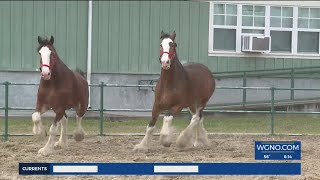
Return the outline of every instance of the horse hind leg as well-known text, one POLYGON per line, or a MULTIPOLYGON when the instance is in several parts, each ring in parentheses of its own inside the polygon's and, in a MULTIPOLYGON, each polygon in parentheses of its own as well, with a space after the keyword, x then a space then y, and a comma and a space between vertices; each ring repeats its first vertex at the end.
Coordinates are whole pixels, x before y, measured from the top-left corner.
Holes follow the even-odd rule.
POLYGON ((76 129, 74 131, 74 137, 75 141, 79 142, 83 140, 85 136, 85 132, 81 125, 82 117, 81 117, 77 115, 76 116, 76 129))
POLYGON ((59 124, 61 125, 61 132, 59 140, 55 143, 54 147, 59 148, 63 148, 67 147, 67 130, 68 120, 66 116, 65 116, 60 120, 59 124))
POLYGON ((88 103, 84 102, 80 102, 80 103, 76 109, 76 129, 74 131, 73 136, 75 140, 75 141, 79 142, 83 140, 85 136, 86 133, 85 132, 81 125, 82 119, 84 115, 87 110, 88 106, 88 103))

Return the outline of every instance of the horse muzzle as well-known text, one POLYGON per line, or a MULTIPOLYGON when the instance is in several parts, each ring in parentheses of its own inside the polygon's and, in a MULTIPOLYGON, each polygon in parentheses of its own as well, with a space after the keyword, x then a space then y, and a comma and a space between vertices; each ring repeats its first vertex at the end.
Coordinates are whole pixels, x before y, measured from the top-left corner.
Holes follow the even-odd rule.
POLYGON ((41 73, 41 75, 42 79, 46 80, 50 80, 51 78, 51 72, 47 72, 49 73, 41 73))
POLYGON ((170 69, 171 61, 170 59, 165 59, 167 60, 160 59, 160 61, 162 69, 166 70, 170 69))
POLYGON ((161 63, 161 65, 162 69, 166 70, 170 69, 170 64, 166 63, 161 63))

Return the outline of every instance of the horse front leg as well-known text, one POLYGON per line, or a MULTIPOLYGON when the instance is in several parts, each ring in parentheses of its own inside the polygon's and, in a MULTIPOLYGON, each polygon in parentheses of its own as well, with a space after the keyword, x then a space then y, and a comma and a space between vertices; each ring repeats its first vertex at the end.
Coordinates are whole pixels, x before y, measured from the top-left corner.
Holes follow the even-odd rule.
POLYGON ((153 133, 155 129, 155 125, 160 113, 161 112, 159 108, 155 108, 154 106, 152 113, 152 119, 147 126, 146 131, 146 133, 144 137, 141 142, 134 147, 133 151, 140 151, 144 152, 148 151, 148 149, 153 133))
POLYGON ((161 144, 165 147, 170 147, 173 142, 174 137, 173 136, 174 129, 172 127, 172 121, 174 116, 182 110, 182 107, 178 106, 175 106, 170 109, 170 113, 164 116, 163 121, 163 125, 160 132, 160 140, 161 144))
POLYGON ((63 116, 60 121, 61 122, 57 122, 61 125, 61 132, 59 140, 54 144, 54 147, 59 148, 66 148, 67 146, 67 130, 68 120, 66 116, 63 116))
POLYGON ((52 153, 54 149, 54 144, 57 131, 59 125, 59 121, 63 118, 64 114, 65 114, 64 111, 59 111, 61 112, 56 112, 56 115, 53 123, 50 128, 48 141, 44 147, 40 149, 39 149, 38 153, 43 155, 47 155, 52 153))
POLYGON ((198 124, 196 132, 196 139, 194 145, 196 147, 202 144, 206 146, 210 145, 210 141, 209 141, 207 132, 204 127, 204 118, 201 112, 200 119, 199 124, 198 124))
POLYGON ((32 120, 34 124, 33 127, 33 134, 41 137, 45 137, 46 135, 46 131, 42 123, 41 116, 44 113, 49 109, 44 105, 38 102, 37 103, 36 110, 32 115, 32 120))

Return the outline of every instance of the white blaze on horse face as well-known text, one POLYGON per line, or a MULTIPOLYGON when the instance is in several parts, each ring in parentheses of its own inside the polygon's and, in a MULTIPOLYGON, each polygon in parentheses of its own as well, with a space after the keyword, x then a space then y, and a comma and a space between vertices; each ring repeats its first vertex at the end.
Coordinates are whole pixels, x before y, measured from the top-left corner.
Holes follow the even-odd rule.
MULTIPOLYGON (((168 53, 164 53, 161 57, 161 62, 162 68, 167 69, 171 68, 170 67, 170 61, 171 61, 169 57, 169 54, 168 53)), ((170 48, 170 42, 174 42, 169 38, 165 38, 165 40, 164 38, 161 44, 163 49, 163 52, 169 52, 170 48)))
MULTIPOLYGON (((51 51, 47 46, 43 46, 39 51, 42 61, 42 64, 49 65, 50 65, 50 57, 51 51)), ((50 79, 50 71, 49 67, 43 66, 42 66, 41 70, 42 69, 41 73, 45 80, 46 79, 50 79)))

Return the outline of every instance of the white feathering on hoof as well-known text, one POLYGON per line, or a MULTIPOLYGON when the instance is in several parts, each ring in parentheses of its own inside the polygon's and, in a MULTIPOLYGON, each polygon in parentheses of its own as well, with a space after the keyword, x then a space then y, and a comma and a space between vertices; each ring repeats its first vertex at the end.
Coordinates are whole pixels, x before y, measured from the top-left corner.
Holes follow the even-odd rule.
POLYGON ((160 132, 160 141, 162 145, 166 147, 170 147, 173 141, 173 128, 171 127, 173 118, 173 116, 164 116, 163 120, 163 124, 162 128, 160 132))
POLYGON ((74 132, 74 137, 75 141, 77 141, 78 142, 83 140, 85 136, 85 132, 81 125, 82 117, 80 117, 76 116, 77 124, 77 126, 74 132))
POLYGON ((44 147, 40 149, 39 149, 38 153, 42 155, 48 155, 52 153, 54 149, 54 145, 56 133, 57 133, 58 125, 56 125, 52 124, 50 128, 48 141, 44 147))
POLYGON ((177 139, 176 143, 179 150, 185 150, 193 147, 194 143, 194 135, 193 131, 194 127, 198 125, 200 117, 197 115, 198 114, 194 115, 193 116, 190 123, 186 129, 181 132, 181 133, 177 139))
POLYGON ((32 115, 32 119, 34 124, 33 127, 33 134, 41 137, 45 137, 46 136, 46 132, 44 126, 42 124, 40 112, 34 112, 32 115))
POLYGON ((137 152, 141 151, 139 152, 146 152, 148 151, 148 147, 150 143, 151 139, 152 136, 155 129, 155 127, 151 127, 147 126, 146 134, 145 135, 141 142, 134 147, 133 151, 137 152))
POLYGON ((196 140, 194 144, 195 147, 200 145, 202 144, 206 146, 210 145, 210 142, 208 138, 207 132, 204 127, 203 122, 204 121, 203 116, 200 120, 200 121, 197 128, 196 136, 196 140))
POLYGON ((66 148, 67 146, 67 127, 68 121, 66 117, 63 117, 60 121, 61 128, 61 132, 59 140, 54 144, 54 147, 57 148, 66 148))

